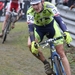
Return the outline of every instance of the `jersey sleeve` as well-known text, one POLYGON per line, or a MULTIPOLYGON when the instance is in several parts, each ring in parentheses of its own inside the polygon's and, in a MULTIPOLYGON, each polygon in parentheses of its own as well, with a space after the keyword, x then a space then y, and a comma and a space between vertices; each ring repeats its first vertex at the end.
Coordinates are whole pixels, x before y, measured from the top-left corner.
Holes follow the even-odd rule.
POLYGON ((34 18, 32 14, 32 13, 27 12, 27 22, 28 24, 33 23, 34 23, 34 18))
POLYGON ((52 8, 51 10, 54 16, 58 15, 59 13, 56 7, 52 8))
POLYGON ((27 11, 27 21, 29 33, 31 42, 35 40, 34 31, 34 20, 33 13, 30 11, 32 11, 31 8, 27 11))
POLYGON ((67 28, 65 24, 60 16, 60 14, 58 10, 57 11, 57 7, 56 7, 51 3, 47 3, 47 5, 46 6, 51 13, 51 17, 52 15, 53 17, 56 21, 63 32, 67 30, 67 28))
POLYGON ((58 12, 57 7, 54 7, 56 6, 51 3, 47 3, 47 5, 46 6, 51 13, 52 16, 55 16, 59 14, 59 10, 58 12))

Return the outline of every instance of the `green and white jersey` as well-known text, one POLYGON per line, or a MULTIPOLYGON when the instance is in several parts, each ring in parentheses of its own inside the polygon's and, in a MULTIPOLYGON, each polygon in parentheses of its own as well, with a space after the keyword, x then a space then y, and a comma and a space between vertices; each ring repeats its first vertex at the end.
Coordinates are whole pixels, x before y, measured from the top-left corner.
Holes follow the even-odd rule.
POLYGON ((43 11, 39 12, 41 13, 36 13, 34 9, 33 10, 32 6, 28 9, 27 14, 27 23, 33 23, 39 26, 43 26, 48 24, 53 20, 53 16, 57 15, 58 14, 60 13, 57 11, 57 9, 52 3, 48 2, 44 2, 43 7, 43 11))

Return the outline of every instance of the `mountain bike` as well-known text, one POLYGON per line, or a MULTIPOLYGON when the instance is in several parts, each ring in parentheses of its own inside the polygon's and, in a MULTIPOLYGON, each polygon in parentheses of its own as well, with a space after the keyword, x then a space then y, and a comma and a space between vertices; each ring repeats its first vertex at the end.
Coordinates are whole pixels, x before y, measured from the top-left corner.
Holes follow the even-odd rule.
POLYGON ((3 33, 3 38, 2 43, 4 43, 6 41, 7 35, 11 29, 11 23, 15 21, 17 15, 18 15, 15 11, 14 9, 11 10, 13 11, 9 13, 10 15, 7 21, 5 26, 6 26, 3 33))
MULTIPOLYGON (((17 14, 14 9, 15 8, 12 8, 12 12, 9 13, 10 15, 6 23, 5 28, 3 34, 3 38, 2 43, 4 43, 6 41, 7 35, 10 31, 12 28, 11 27, 11 23, 14 23, 17 19, 17 17, 21 17, 19 16, 21 11, 21 9, 17 14)), ((24 14, 25 13, 21 14, 24 15, 24 14)), ((18 19, 18 20, 19 20, 20 19, 18 19)))
POLYGON ((41 43, 38 44, 44 47, 43 48, 49 45, 50 47, 50 58, 49 56, 51 66, 53 73, 50 75, 66 75, 66 73, 63 66, 62 61, 59 55, 56 51, 54 44, 56 40, 62 39, 62 38, 66 36, 60 36, 60 37, 49 39, 41 43))

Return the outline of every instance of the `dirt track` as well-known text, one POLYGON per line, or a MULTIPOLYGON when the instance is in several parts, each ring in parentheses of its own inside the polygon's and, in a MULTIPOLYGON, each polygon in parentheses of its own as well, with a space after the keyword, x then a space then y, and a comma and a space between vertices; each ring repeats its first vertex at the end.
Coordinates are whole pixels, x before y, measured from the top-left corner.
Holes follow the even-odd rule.
MULTIPOLYGON (((37 59, 32 55, 28 49, 27 44, 27 33, 28 35, 27 30, 28 29, 24 29, 24 25, 20 23, 21 27, 17 28, 14 29, 14 31, 10 31, 12 32, 8 35, 7 40, 4 45, 3 43, 2 45, 1 41, 2 43, 2 39, 0 39, 0 71, 0 75, 46 75, 44 72, 43 64, 37 59), (21 28, 22 26, 22 30, 21 28)), ((75 75, 75 49, 73 48, 70 49, 66 51, 66 52, 71 65, 72 75, 75 75)), ((47 54, 46 52, 45 54, 47 54)))
POLYGON ((2 40, 0 37, 0 75, 46 75, 44 72, 43 64, 39 61, 32 55, 28 49, 27 44, 27 34, 26 36, 27 32, 27 28, 26 30, 24 29, 23 29, 25 26, 20 23, 21 25, 21 27, 17 28, 17 27, 9 33, 9 34, 5 43, 3 44, 2 45, 2 40), (22 30, 21 28, 22 27, 22 30))

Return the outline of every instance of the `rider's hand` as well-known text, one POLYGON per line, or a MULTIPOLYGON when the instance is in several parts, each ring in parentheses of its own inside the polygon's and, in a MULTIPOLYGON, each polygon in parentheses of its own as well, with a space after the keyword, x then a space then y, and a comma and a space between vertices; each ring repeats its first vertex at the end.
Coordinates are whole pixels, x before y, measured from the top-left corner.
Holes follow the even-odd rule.
POLYGON ((70 6, 70 10, 73 10, 71 9, 75 8, 75 4, 74 4, 70 6))
POLYGON ((38 54, 38 52, 39 44, 34 41, 31 43, 31 50, 33 54, 38 54))
POLYGON ((66 35, 65 39, 67 44, 70 44, 71 40, 72 42, 72 38, 69 33, 69 32, 64 32, 65 36, 66 35))

